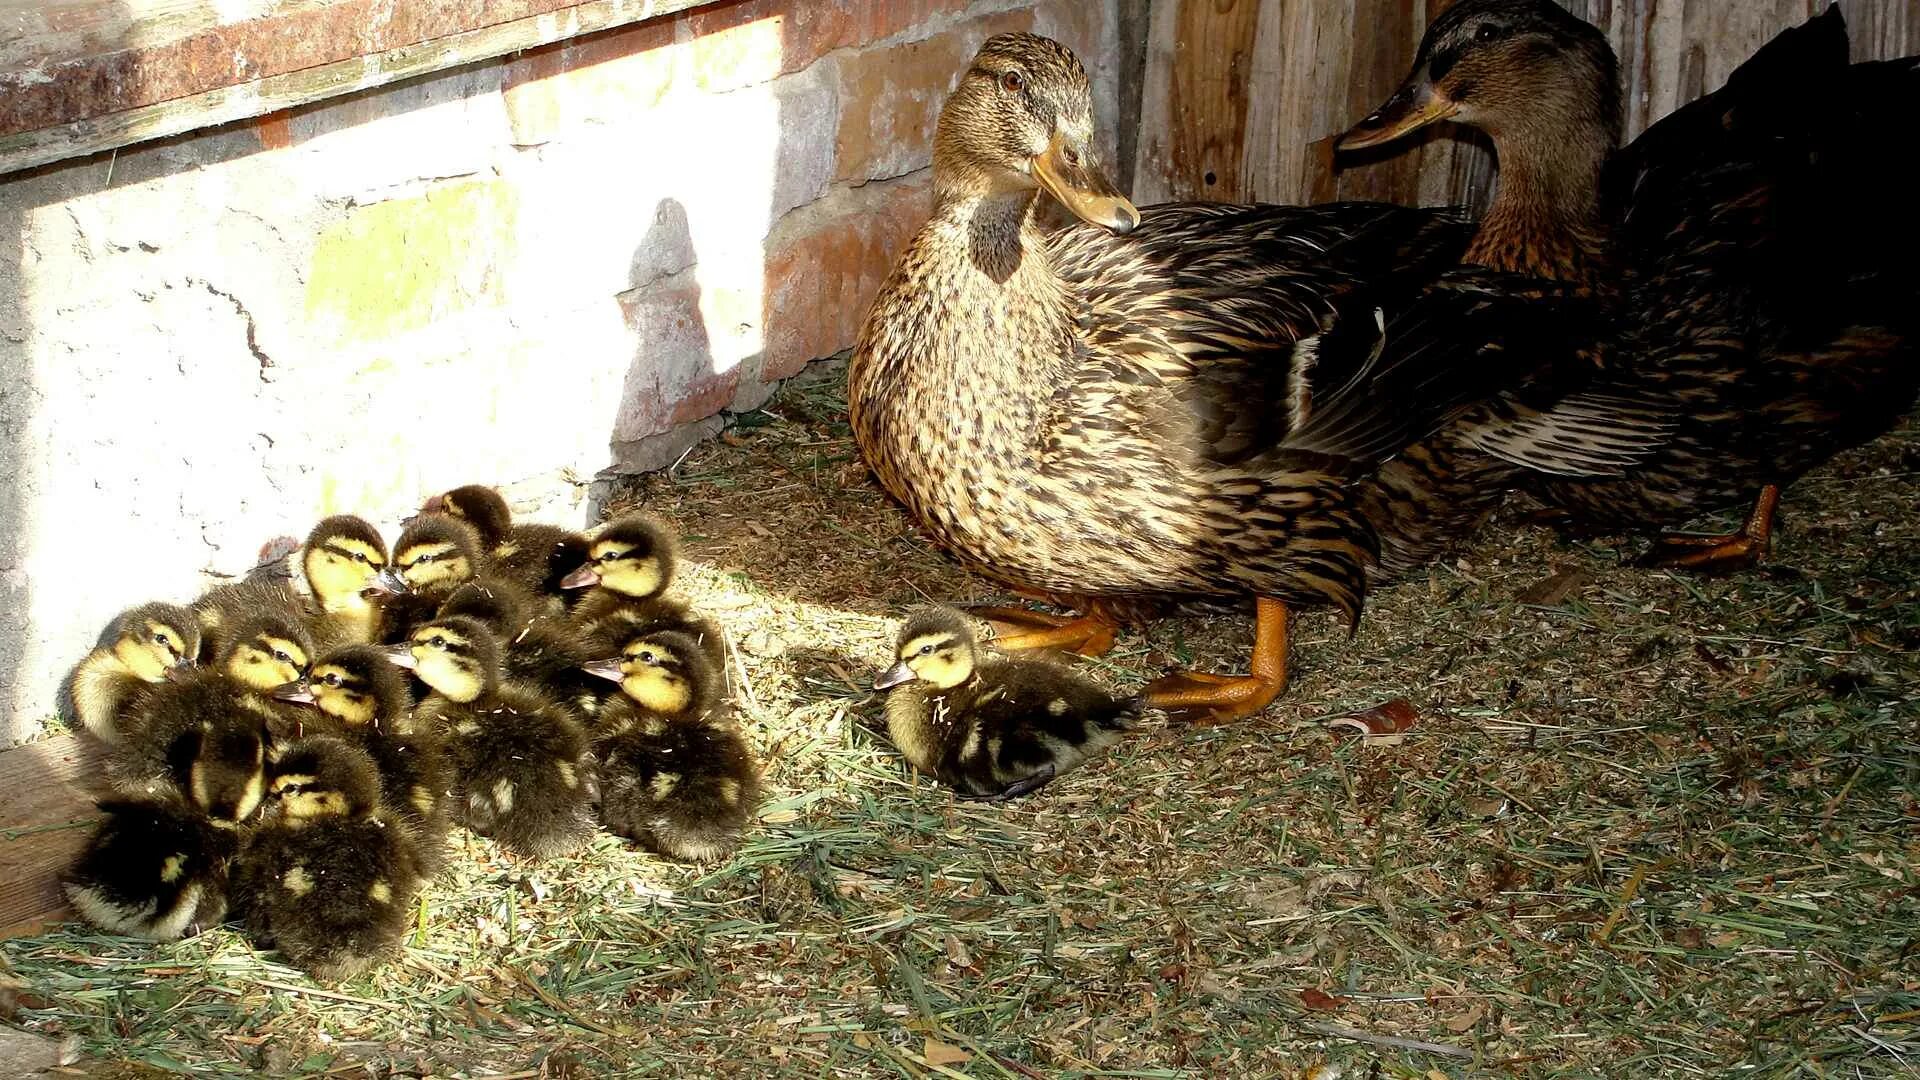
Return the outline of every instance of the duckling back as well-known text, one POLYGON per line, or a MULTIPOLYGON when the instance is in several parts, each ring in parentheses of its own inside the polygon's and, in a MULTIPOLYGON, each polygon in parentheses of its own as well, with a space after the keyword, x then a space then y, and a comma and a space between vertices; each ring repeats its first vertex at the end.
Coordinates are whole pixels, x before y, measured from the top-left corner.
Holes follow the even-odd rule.
POLYGON ((158 685, 141 698, 126 738, 107 757, 106 770, 113 787, 131 796, 183 800, 222 822, 237 823, 247 820, 262 801, 268 713, 251 695, 214 671, 196 671, 185 679, 158 685))
POLYGON ((646 710, 627 697, 615 696, 602 710, 594 746, 601 782, 601 820, 609 829, 654 851, 688 862, 708 863, 720 860, 737 848, 759 798, 759 766, 745 738, 722 709, 708 710, 692 717, 668 719, 646 710))
POLYGON ((507 684, 471 703, 457 703, 437 694, 424 701, 416 719, 441 735, 452 777, 452 814, 455 819, 476 833, 493 837, 510 850, 533 857, 549 857, 575 850, 591 836, 590 780, 584 756, 588 741, 574 713, 530 687, 507 684))
POLYGON ((237 833, 212 827, 200 813, 174 798, 107 799, 98 805, 104 816, 61 885, 73 909, 90 923, 106 931, 157 940, 172 940, 191 934, 222 920, 227 908, 228 862, 235 850, 237 833))

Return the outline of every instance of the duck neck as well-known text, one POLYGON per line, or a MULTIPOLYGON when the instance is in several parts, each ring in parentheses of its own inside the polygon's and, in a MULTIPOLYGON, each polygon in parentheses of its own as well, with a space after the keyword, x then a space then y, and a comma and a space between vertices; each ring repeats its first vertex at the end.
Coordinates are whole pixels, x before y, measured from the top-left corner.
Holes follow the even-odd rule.
POLYGON ((1497 148, 1499 172, 1497 193, 1466 254, 1467 261, 1489 267, 1593 286, 1603 280, 1609 255, 1609 232, 1600 199, 1601 175, 1616 138, 1617 125, 1606 122, 1603 109, 1561 115, 1551 127, 1535 124, 1509 131, 1488 127, 1497 148))

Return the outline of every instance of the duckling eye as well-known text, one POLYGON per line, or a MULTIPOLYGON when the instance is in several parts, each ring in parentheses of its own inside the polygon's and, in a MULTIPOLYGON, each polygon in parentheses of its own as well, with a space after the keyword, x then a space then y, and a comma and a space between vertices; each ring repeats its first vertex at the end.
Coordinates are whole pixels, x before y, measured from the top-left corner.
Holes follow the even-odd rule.
POLYGON ((292 659, 290 655, 283 650, 274 650, 274 658, 279 661, 285 663, 291 663, 292 659))
POLYGON ((445 648, 447 642, 443 636, 437 635, 430 639, 429 644, 435 648, 445 648))
POLYGON ((1025 79, 1019 71, 1008 71, 1001 76, 1000 83, 1003 89, 1010 93, 1018 93, 1025 87, 1025 79))
POLYGON ((164 634, 156 632, 152 636, 152 641, 158 644, 165 645, 169 644, 164 634))
POLYGON ((658 658, 654 652, 650 650, 644 650, 639 655, 639 660, 645 663, 652 664, 656 662, 658 658))
POLYGON ((929 643, 921 647, 919 651, 919 655, 929 655, 933 653, 935 648, 933 644, 929 643))
POLYGON ((321 680, 327 685, 333 687, 338 687, 341 683, 340 677, 336 674, 330 673, 321 680))

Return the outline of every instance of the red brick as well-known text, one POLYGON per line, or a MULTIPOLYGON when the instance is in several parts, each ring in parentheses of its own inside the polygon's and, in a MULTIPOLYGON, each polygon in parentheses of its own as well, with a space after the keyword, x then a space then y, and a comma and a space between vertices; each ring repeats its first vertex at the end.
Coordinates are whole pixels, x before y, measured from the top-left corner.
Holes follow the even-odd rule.
POLYGON ((672 88, 677 51, 673 46, 677 20, 662 18, 531 51, 507 64, 502 91, 515 145, 534 145, 553 140, 563 129, 582 122, 620 118, 658 104, 672 88))
POLYGON ((928 184, 924 176, 887 184, 875 184, 837 194, 804 232, 770 238, 766 276, 762 378, 771 381, 793 375, 809 361, 834 354, 853 345, 873 299, 908 241, 925 221, 929 207, 928 184))
MULTIPOLYGON (((858 48, 908 32, 937 16, 964 11, 973 0, 743 0, 696 10, 686 16, 696 44, 713 34, 769 20, 778 21, 780 53, 776 74, 801 71, 835 49, 858 48)), ((727 78, 715 72, 715 79, 727 78)))

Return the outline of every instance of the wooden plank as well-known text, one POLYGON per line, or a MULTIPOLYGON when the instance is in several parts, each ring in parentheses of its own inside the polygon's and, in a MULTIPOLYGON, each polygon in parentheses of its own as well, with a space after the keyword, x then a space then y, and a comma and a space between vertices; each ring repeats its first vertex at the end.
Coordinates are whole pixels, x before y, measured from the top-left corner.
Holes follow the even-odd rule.
POLYGON ((98 117, 51 126, 0 137, 0 175, 195 130, 246 119, 510 54, 515 52, 683 11, 714 0, 589 0, 563 11, 514 20, 98 117))
POLYGON ((68 735, 18 746, 0 753, 0 938, 33 933, 49 923, 71 918, 57 882, 84 844, 97 816, 92 791, 100 776, 99 754, 91 742, 68 735))
POLYGON ((1147 54, 1142 118, 1148 134, 1141 140, 1136 188, 1143 202, 1177 199, 1232 201, 1240 198, 1241 169, 1252 71, 1252 55, 1263 0, 1172 0, 1154 7, 1154 32, 1147 54))

